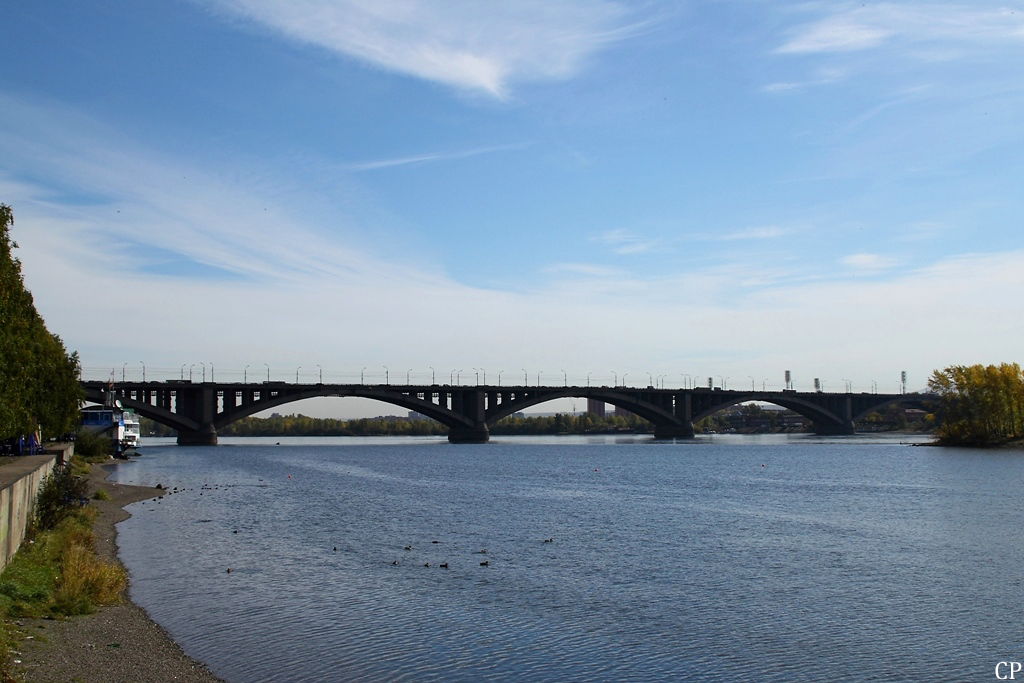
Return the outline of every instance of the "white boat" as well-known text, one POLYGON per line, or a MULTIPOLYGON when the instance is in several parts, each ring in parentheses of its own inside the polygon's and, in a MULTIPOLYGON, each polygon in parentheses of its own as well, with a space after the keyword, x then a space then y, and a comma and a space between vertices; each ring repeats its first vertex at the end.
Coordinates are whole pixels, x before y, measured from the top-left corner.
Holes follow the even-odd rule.
POLYGON ((137 448, 140 440, 140 422, 138 416, 131 409, 122 409, 118 402, 111 406, 88 406, 81 409, 81 426, 96 433, 108 436, 115 444, 120 452, 137 448))

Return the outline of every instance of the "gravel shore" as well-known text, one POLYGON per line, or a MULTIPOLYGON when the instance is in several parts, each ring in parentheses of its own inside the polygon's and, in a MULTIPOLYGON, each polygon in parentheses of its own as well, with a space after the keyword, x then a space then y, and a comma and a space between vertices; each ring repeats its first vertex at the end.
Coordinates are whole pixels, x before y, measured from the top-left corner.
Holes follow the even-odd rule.
MULTIPOLYGON (((150 619, 144 610, 130 601, 126 590, 121 604, 100 608, 96 613, 64 620, 26 619, 18 620, 26 637, 19 646, 21 665, 25 672, 25 681, 36 683, 64 682, 89 683, 160 683, 164 682, 213 683, 220 681, 201 664, 187 657, 166 631, 150 619)), ((91 501, 100 514, 94 526, 97 554, 109 561, 117 561, 115 524, 131 516, 122 508, 130 503, 163 495, 162 490, 147 487, 129 486, 105 481, 112 466, 93 465, 89 481, 89 494, 102 487, 110 496, 110 501, 91 501)))

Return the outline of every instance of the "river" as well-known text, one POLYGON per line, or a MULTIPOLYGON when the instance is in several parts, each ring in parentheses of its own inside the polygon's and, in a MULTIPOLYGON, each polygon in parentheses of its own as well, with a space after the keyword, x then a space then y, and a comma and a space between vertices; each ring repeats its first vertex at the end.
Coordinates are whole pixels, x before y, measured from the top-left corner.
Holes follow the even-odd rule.
POLYGON ((172 495, 130 506, 133 516, 119 526, 120 555, 131 575, 131 594, 187 651, 229 682, 284 681, 809 681, 991 680, 999 660, 1024 660, 1022 553, 1024 458, 1020 453, 912 447, 904 437, 719 436, 674 443, 635 437, 496 438, 484 445, 452 445, 440 438, 224 439, 219 447, 179 448, 169 441, 146 439, 138 460, 116 466, 114 481, 168 487, 172 495))

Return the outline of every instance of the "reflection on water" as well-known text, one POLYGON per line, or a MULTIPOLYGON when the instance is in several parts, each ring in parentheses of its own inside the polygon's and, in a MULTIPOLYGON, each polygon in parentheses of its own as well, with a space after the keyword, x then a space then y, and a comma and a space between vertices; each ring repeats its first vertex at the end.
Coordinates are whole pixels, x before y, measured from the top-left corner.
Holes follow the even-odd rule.
POLYGON ((485 445, 451 445, 439 439, 235 439, 215 448, 180 448, 147 440, 141 459, 117 467, 116 480, 179 488, 164 500, 139 503, 119 529, 123 558, 131 573, 133 597, 191 653, 229 681, 717 681, 737 678, 762 681, 903 681, 929 674, 948 681, 989 678, 997 661, 1024 657, 1015 615, 1023 593, 1017 565, 1023 516, 1017 493, 1024 461, 1015 454, 909 447, 892 437, 771 437, 718 436, 673 444, 637 437, 504 438, 485 445))

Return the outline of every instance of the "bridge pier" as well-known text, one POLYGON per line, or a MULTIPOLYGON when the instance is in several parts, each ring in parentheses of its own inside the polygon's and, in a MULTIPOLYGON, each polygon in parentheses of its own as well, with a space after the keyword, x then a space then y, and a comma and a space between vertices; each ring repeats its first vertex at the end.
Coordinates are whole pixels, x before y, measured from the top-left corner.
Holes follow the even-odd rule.
POLYGON ((692 422, 688 421, 682 424, 655 424, 654 439, 695 438, 695 433, 692 422))
POLYGON ((489 440, 489 430, 486 424, 471 427, 461 426, 457 427, 453 426, 449 428, 448 439, 450 443, 487 443, 489 440))
POLYGON ((212 423, 206 423, 198 430, 178 430, 177 443, 179 446, 208 445, 217 445, 218 441, 216 430, 212 423))

